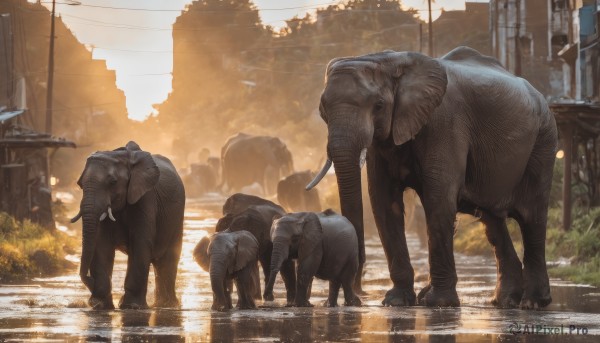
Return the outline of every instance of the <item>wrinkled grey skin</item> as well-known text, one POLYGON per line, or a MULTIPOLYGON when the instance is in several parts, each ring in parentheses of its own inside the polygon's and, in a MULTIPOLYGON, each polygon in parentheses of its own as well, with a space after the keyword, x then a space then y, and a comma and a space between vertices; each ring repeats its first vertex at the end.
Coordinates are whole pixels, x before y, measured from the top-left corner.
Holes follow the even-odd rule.
MULTIPOLYGON (((545 244, 548 201, 557 144, 556 124, 545 100, 528 82, 509 73, 495 60, 467 47, 459 47, 437 60, 418 53, 388 51, 364 56, 335 59, 328 65, 326 85, 321 97, 320 112, 328 127, 327 153, 335 166, 342 212, 354 225, 358 233, 361 265, 365 261, 364 238, 359 162, 361 151, 366 150, 369 190, 373 212, 388 261, 393 287, 385 296, 384 305, 414 305, 416 301, 414 290, 414 273, 409 258, 404 231, 402 191, 408 187, 414 189, 420 197, 426 214, 429 242, 430 284, 418 294, 419 303, 429 306, 460 306, 456 290, 457 277, 453 257, 453 235, 456 212, 481 213, 487 236, 494 249, 497 261, 498 279, 493 303, 500 307, 538 308, 550 304, 551 298, 545 259, 545 244), (509 237, 505 221, 507 217, 516 219, 520 226, 525 248, 523 269, 509 237)), ((360 272, 355 287, 360 290, 360 272)))
POLYGON ((279 181, 277 188, 277 198, 279 203, 289 212, 317 212, 321 211, 321 207, 318 190, 314 188, 308 191, 305 190, 305 186, 316 176, 312 172, 308 171, 297 172, 279 181))
POLYGON ((235 282, 238 295, 237 308, 242 309, 252 309, 256 308, 253 297, 257 290, 256 286, 259 282, 257 262, 258 254, 258 241, 249 231, 239 231, 235 232, 226 231, 204 237, 196 246, 193 253, 195 261, 206 271, 210 273, 211 285, 213 292, 213 302, 212 309, 220 311, 232 309, 231 292, 231 279, 235 282))
MULTIPOLYGON (((269 279, 271 263, 271 258, 273 246, 270 236, 270 230, 274 218, 278 218, 286 214, 285 212, 279 211, 267 205, 252 205, 237 215, 229 214, 219 220, 216 227, 216 231, 219 232, 226 230, 235 231, 246 230, 252 233, 259 242, 259 255, 258 260, 262 266, 265 286, 269 279)), ((286 288, 288 301, 292 302, 295 297, 295 283, 296 281, 294 264, 292 260, 285 260, 281 268, 281 272, 286 288)), ((263 296, 264 300, 270 301, 274 300, 273 293, 265 288, 263 296)), ((260 283, 256 288, 259 293, 257 297, 260 300, 260 283)))
POLYGON ((240 191, 244 186, 248 186, 254 183, 260 184, 266 195, 275 194, 277 183, 281 178, 293 173, 293 160, 290 152, 282 141, 278 137, 262 136, 253 136, 242 133, 240 133, 228 139, 221 151, 222 169, 222 184, 227 185, 228 191, 233 192, 240 191))
POLYGON ((304 212, 292 213, 274 221, 271 232, 271 236, 273 243, 273 253, 271 261, 271 272, 267 290, 272 291, 277 274, 283 262, 288 259, 298 259, 297 272, 296 297, 291 305, 302 307, 312 306, 309 301, 310 295, 310 288, 313 277, 329 281, 329 295, 325 306, 336 307, 340 285, 344 288, 345 306, 361 306, 361 301, 353 291, 353 284, 358 268, 358 242, 355 230, 349 220, 329 210, 322 213, 304 212))
POLYGON ((125 147, 110 151, 96 152, 89 157, 78 183, 83 190, 80 212, 71 222, 83 218, 82 241, 82 253, 80 271, 81 279, 91 292, 89 303, 94 309, 113 309, 111 277, 113 269, 115 250, 119 250, 128 255, 127 273, 125 280, 125 293, 119 304, 119 308, 147 308, 146 296, 150 263, 154 266, 156 278, 155 307, 173 307, 179 304, 175 294, 175 283, 182 244, 183 220, 185 194, 182 182, 174 167, 167 158, 142 151, 135 142, 129 142, 125 147), (115 222, 107 214, 110 207, 115 222))

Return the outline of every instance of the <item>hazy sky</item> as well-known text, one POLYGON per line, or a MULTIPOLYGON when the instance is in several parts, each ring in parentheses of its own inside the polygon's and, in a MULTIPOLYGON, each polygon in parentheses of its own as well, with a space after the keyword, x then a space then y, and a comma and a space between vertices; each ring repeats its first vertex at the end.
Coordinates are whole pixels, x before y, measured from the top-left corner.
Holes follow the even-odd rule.
MULTIPOLYGON (((130 118, 142 120, 153 112, 152 105, 163 102, 171 90, 172 54, 172 42, 171 27, 180 11, 193 0, 79 0, 82 6, 70 6, 65 4, 72 0, 57 0, 57 12, 61 15, 63 20, 79 40, 93 50, 93 58, 106 60, 109 68, 116 70, 117 86, 124 91, 127 98, 127 106, 130 118), (129 10, 105 7, 131 8, 129 10)), ((323 0, 254 0, 264 24, 280 27, 285 25, 284 20, 296 15, 303 17, 307 11, 313 12, 316 8, 340 2, 323 0)), ((433 13, 434 21, 440 13, 439 8, 452 9, 464 9, 464 0, 436 0, 432 6, 435 10, 433 13)), ((410 7, 421 10, 421 17, 426 18, 427 0, 402 0, 404 7, 410 7)), ((43 0, 44 4, 49 7, 49 0, 43 0)))

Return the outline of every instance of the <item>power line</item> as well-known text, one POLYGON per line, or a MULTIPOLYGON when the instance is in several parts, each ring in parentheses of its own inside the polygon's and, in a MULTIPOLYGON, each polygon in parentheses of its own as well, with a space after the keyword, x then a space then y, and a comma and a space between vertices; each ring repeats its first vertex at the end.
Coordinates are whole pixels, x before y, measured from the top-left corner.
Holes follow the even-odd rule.
MULTIPOLYGON (((341 2, 339 1, 325 3, 307 6, 303 6, 291 7, 251 9, 252 10, 233 9, 229 8, 219 9, 203 10, 205 9, 193 9, 193 11, 213 13, 233 11, 238 12, 246 12, 248 13, 262 11, 278 11, 300 9, 316 9, 322 6, 326 6, 338 4, 341 2)), ((189 11, 191 8, 175 9, 162 9, 140 8, 122 7, 108 6, 85 4, 81 3, 80 6, 103 9, 135 11, 160 12, 180 12, 189 11)), ((39 3, 48 4, 53 3, 50 1, 43 1, 39 3)), ((60 4, 69 4, 66 2, 61 2, 60 4)))

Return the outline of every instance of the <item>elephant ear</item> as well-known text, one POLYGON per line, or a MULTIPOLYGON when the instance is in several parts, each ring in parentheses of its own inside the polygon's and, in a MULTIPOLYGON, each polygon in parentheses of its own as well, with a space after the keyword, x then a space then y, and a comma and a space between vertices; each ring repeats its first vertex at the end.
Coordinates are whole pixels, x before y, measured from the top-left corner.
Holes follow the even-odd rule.
POLYGON ((160 172, 151 154, 145 151, 142 151, 139 146, 134 142, 130 142, 125 146, 129 156, 130 177, 127 195, 127 201, 130 205, 136 203, 141 197, 155 186, 159 180, 160 172))
POLYGON ((306 214, 306 217, 301 221, 302 227, 302 235, 301 240, 299 244, 298 251, 298 257, 300 261, 311 255, 320 248, 322 248, 323 230, 319 219, 317 215, 311 212, 306 214))
POLYGON ((235 217, 235 215, 231 213, 226 214, 226 215, 219 219, 215 227, 215 232, 221 232, 226 230, 230 228, 233 221, 235 217))
POLYGON ((204 236, 194 249, 193 254, 194 259, 200 266, 204 271, 208 272, 210 268, 210 258, 208 254, 208 247, 210 243, 210 236, 204 236))
POLYGON ((398 78, 394 102, 393 123, 393 137, 395 145, 400 145, 414 138, 421 129, 428 121, 434 109, 441 104, 447 85, 447 75, 444 66, 437 60, 418 53, 408 53, 404 52, 395 54, 393 64, 394 70, 393 75, 398 78))
POLYGON ((236 251, 234 265, 233 270, 229 272, 235 272, 240 270, 247 266, 250 263, 255 263, 258 258, 258 241, 249 231, 241 231, 235 232, 236 236, 236 251))
POLYGON ((260 215, 257 211, 252 208, 249 208, 234 217, 231 222, 230 227, 232 231, 239 231, 243 230, 247 231, 253 235, 256 239, 261 241, 265 238, 261 236, 267 232, 263 224, 261 226, 262 219, 260 215))

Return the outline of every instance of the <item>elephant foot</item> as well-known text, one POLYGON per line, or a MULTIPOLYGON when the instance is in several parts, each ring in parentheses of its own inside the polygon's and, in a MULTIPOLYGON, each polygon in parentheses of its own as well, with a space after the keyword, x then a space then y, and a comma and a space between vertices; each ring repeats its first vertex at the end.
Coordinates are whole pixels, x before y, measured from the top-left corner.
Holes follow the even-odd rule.
POLYGON ((119 308, 122 309, 136 309, 134 310, 143 309, 148 309, 149 307, 145 299, 136 299, 136 297, 131 296, 126 293, 120 300, 119 304, 119 308))
POLYGON ((255 304, 253 303, 238 303, 237 306, 237 308, 241 310, 250 309, 255 309, 257 308, 255 304))
POLYGON ((175 299, 162 299, 158 300, 155 302, 153 307, 164 308, 176 308, 180 307, 180 303, 177 298, 173 298, 175 299))
POLYGON ((520 304, 520 309, 540 309, 547 306, 552 302, 552 298, 550 292, 549 280, 546 273, 536 278, 532 277, 529 278, 531 281, 524 283, 526 284, 520 304))
POLYGON ((424 288, 421 291, 418 296, 418 301, 419 305, 423 305, 429 307, 460 307, 460 302, 455 288, 443 290, 439 290, 435 288, 429 284, 424 288))
POLYGON ((92 295, 88 301, 89 306, 93 308, 91 309, 98 310, 111 310, 115 308, 112 299, 112 297, 104 298, 105 299, 94 297, 92 295))
POLYGON ((305 300, 306 301, 295 301, 293 305, 293 306, 298 307, 313 307, 313 306, 309 301, 305 300))
POLYGON ((227 311, 233 308, 229 305, 217 304, 213 303, 213 304, 211 307, 212 310, 223 312, 223 311, 227 311))
POLYGON ((323 304, 324 307, 333 308, 338 306, 337 301, 333 301, 329 299, 327 299, 323 304))
POLYGON ((552 298, 548 289, 545 293, 536 292, 532 294, 527 292, 523 296, 519 305, 521 309, 535 309, 535 310, 543 308, 547 306, 552 302, 552 298))
POLYGON ((264 301, 274 301, 274 296, 272 292, 270 293, 264 293, 263 296, 264 301))
POLYGON ((499 308, 514 308, 518 307, 522 297, 523 291, 520 283, 511 283, 500 281, 496 288, 495 294, 491 301, 492 305, 499 308))
POLYGON ((354 306, 358 307, 362 306, 362 302, 358 296, 354 296, 354 298, 350 301, 345 301, 344 306, 354 306))
POLYGON ((416 303, 416 297, 415 293, 413 289, 407 289, 396 287, 394 287, 388 291, 385 296, 384 300, 382 302, 382 306, 414 306, 416 303))

